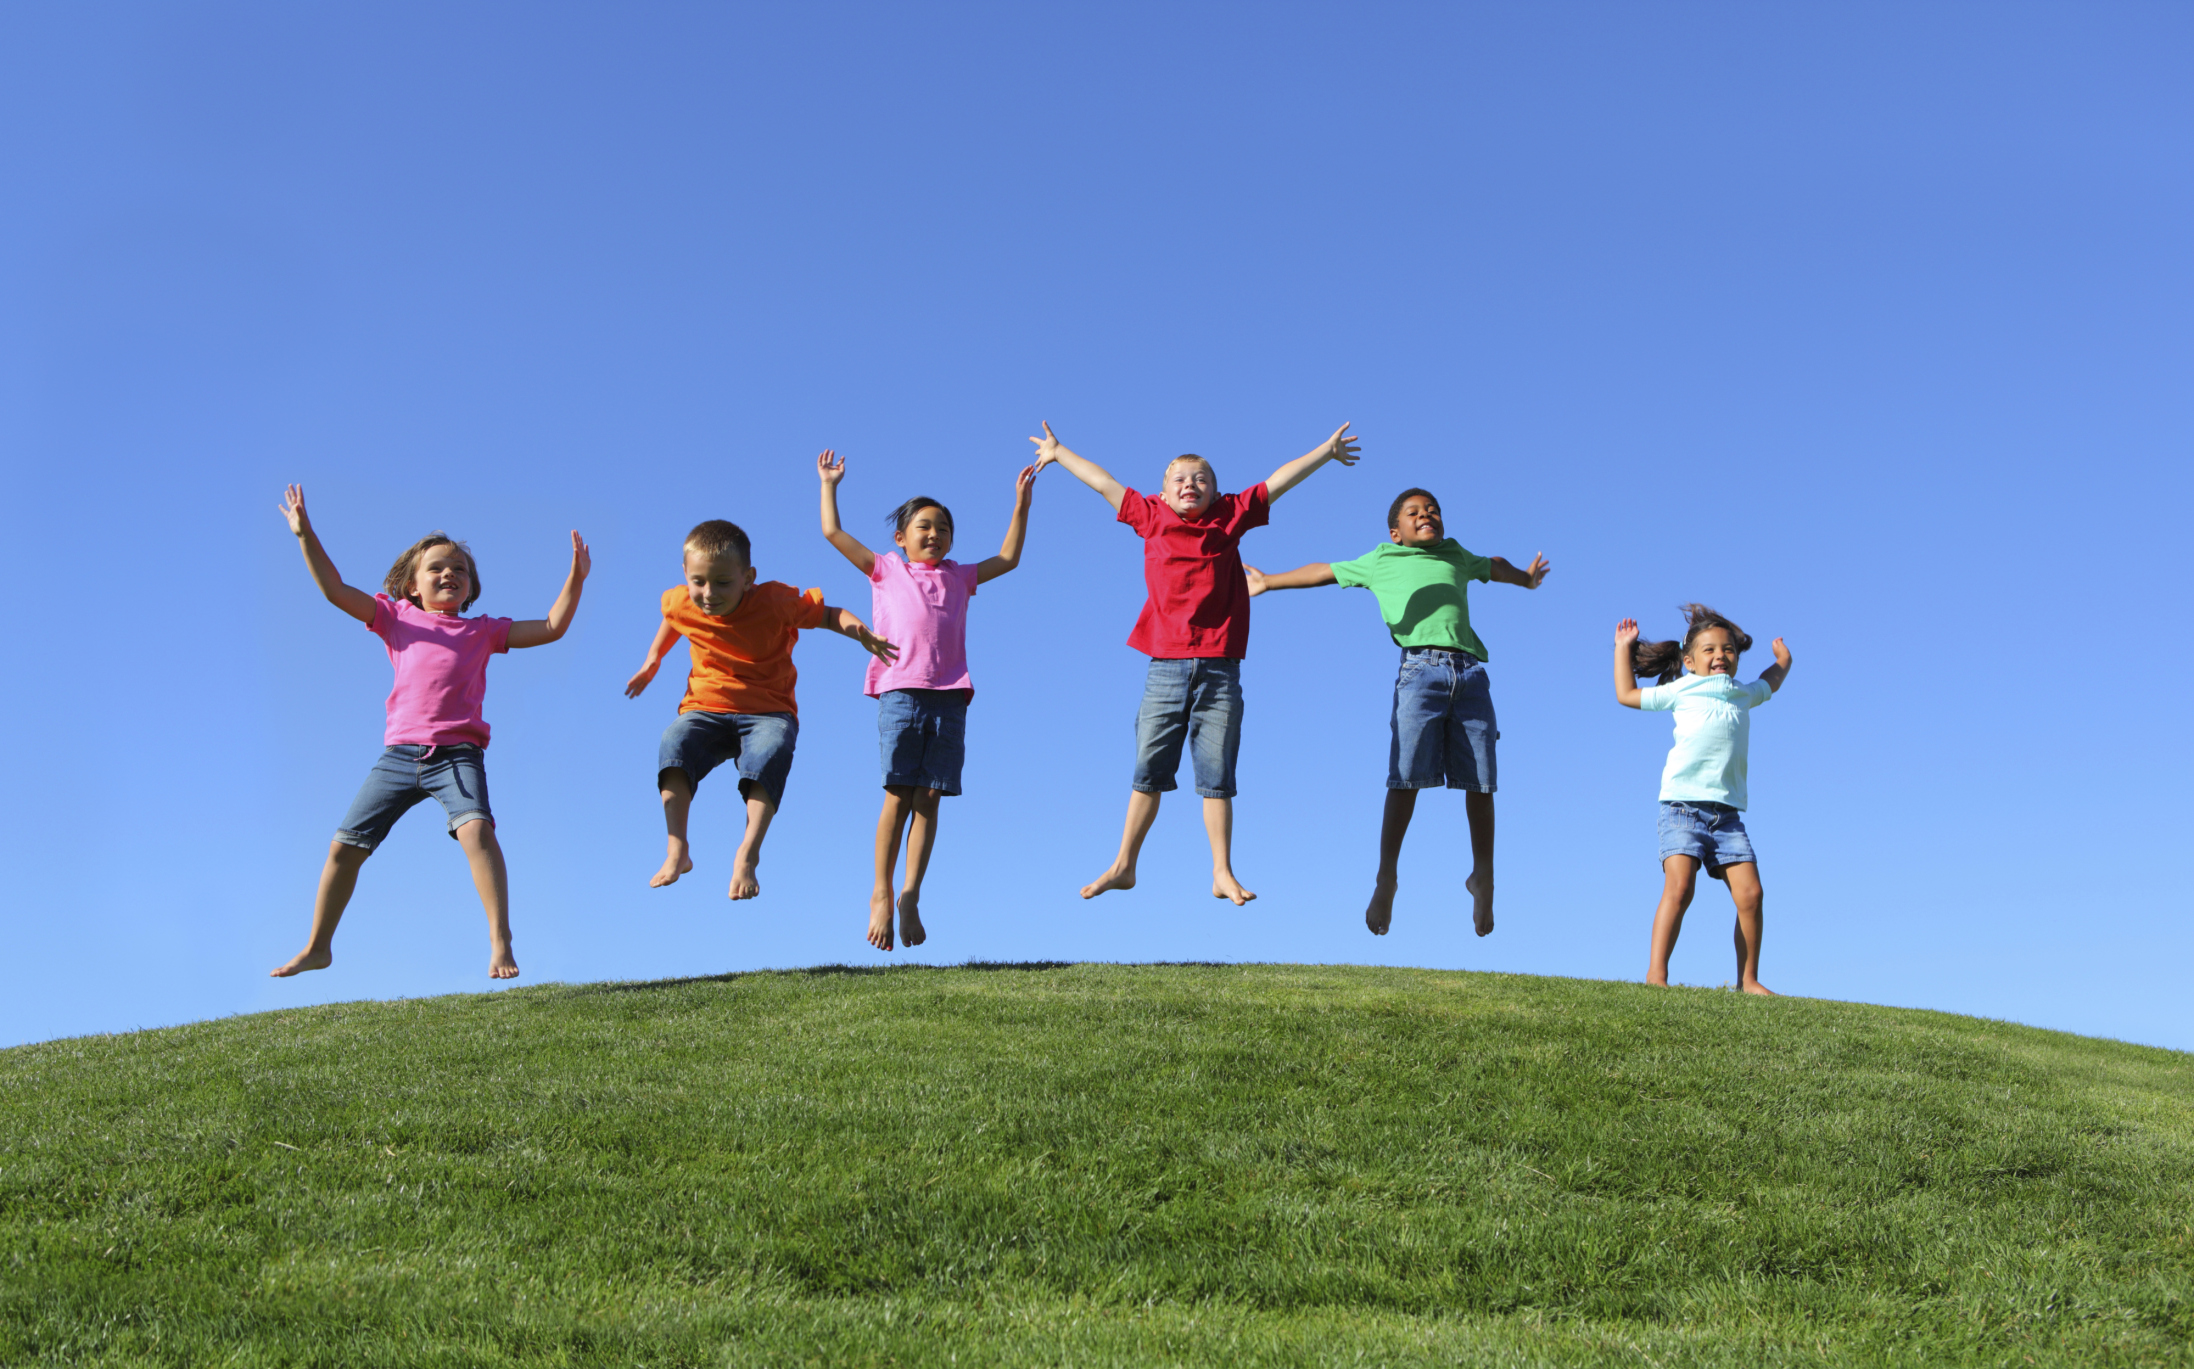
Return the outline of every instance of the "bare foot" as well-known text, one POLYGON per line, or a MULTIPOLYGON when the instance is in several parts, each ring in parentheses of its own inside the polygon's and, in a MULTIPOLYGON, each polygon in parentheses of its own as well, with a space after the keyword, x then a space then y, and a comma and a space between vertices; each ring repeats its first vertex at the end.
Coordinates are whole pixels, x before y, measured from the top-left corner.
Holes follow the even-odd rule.
POLYGON ((1473 896, 1473 915, 1476 934, 1480 937, 1488 936, 1494 929, 1493 900, 1494 893, 1492 880, 1475 872, 1465 881, 1465 889, 1473 896))
POLYGON ((1762 984, 1756 982, 1740 986, 1743 993, 1761 996, 1778 996, 1762 984))
POLYGON ((1393 904, 1397 891, 1396 882, 1381 881, 1375 884, 1374 892, 1367 906, 1365 918, 1367 927, 1374 935, 1387 935, 1390 926, 1393 904))
POLYGON ((269 973, 271 977, 291 977, 304 972, 328 968, 332 963, 332 950, 313 950, 309 948, 269 973))
POLYGON ((1216 898, 1228 899, 1237 906, 1241 906, 1257 898, 1256 894, 1243 888, 1231 873, 1215 874, 1211 893, 1216 898))
POLYGON ((676 882, 680 876, 691 871, 693 867, 687 844, 674 838, 670 842, 664 865, 650 879, 649 884, 651 888, 665 887, 676 882))
POLYGON ((756 871, 756 861, 742 852, 735 858, 733 872, 728 891, 728 897, 733 900, 743 900, 758 897, 761 892, 756 871))
POLYGON ((902 944, 909 947, 918 946, 926 940, 926 930, 921 920, 918 906, 919 894, 913 890, 901 893, 898 901, 899 935, 902 944))
POLYGON ((894 939, 892 917, 892 900, 888 891, 878 890, 871 894, 871 914, 866 937, 867 942, 876 949, 888 952, 894 949, 894 939))
POLYGON ((519 977, 520 971, 508 946, 494 949, 491 956, 490 975, 492 979, 509 979, 519 977))
POLYGON ((1116 865, 1095 881, 1082 887, 1079 895, 1086 900, 1111 890, 1127 890, 1136 887, 1136 877, 1132 868, 1123 871, 1116 865))

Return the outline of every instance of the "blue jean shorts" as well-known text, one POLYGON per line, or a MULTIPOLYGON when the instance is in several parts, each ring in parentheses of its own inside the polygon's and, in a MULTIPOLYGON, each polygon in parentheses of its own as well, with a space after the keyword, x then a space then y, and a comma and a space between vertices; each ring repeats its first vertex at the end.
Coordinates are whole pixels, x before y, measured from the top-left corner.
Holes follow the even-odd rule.
POLYGON ((1491 794, 1497 789, 1496 742, 1499 735, 1485 665, 1468 653, 1437 648, 1404 648, 1393 694, 1388 788, 1409 790, 1440 786, 1491 794))
POLYGON ((1701 860, 1711 878, 1724 879, 1726 866, 1757 862, 1740 810, 1724 804, 1708 802, 1662 801, 1659 805, 1659 841, 1661 862, 1673 855, 1685 855, 1701 860))
POLYGON ((434 746, 407 744, 388 746, 371 770, 336 832, 334 840, 372 852, 382 842, 402 815, 430 796, 438 800, 445 810, 449 835, 454 839, 460 826, 479 819, 494 823, 485 779, 483 751, 476 745, 434 746))
POLYGON ((968 704, 967 690, 894 689, 879 695, 879 735, 884 785, 928 788, 945 795, 960 795, 965 751, 965 723, 968 704))
POLYGON ((725 761, 736 761, 742 797, 751 797, 753 787, 759 784, 767 801, 780 805, 793 759, 798 731, 797 717, 791 713, 725 713, 691 710, 681 713, 664 732, 659 745, 658 784, 663 770, 682 769, 696 791, 703 778, 725 761))
POLYGON ((1239 660, 1226 658, 1151 659, 1136 725, 1137 754, 1130 787, 1141 793, 1161 793, 1173 790, 1185 742, 1190 752, 1197 793, 1206 798, 1232 798, 1236 792, 1236 767, 1243 711, 1239 660))

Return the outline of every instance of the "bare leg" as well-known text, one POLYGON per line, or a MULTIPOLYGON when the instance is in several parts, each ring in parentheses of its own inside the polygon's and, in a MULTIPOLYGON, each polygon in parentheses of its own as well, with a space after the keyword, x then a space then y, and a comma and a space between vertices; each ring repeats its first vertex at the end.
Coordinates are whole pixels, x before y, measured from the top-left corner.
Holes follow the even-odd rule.
POLYGON ((672 767, 659 772, 659 789, 668 831, 668 849, 665 862, 649 882, 650 887, 663 887, 676 882, 679 877, 693 868, 688 840, 688 818, 694 788, 683 768, 672 767))
POLYGON ((485 819, 476 819, 457 829, 457 839, 467 858, 475 885, 488 919, 491 944, 490 977, 497 979, 515 978, 521 973, 513 957, 508 910, 507 868, 491 821, 485 819))
POLYGON ((741 789, 745 798, 747 813, 746 831, 736 854, 728 895, 733 900, 751 899, 760 895, 757 873, 761 847, 777 805, 758 784, 742 780, 741 789))
POLYGON ((1140 849, 1159 809, 1161 794, 1131 790, 1120 851, 1113 865, 1095 881, 1082 887, 1080 894, 1085 900, 1110 890, 1133 889, 1136 881, 1136 866, 1140 849))
POLYGON ((1255 899, 1257 895, 1241 886, 1231 870, 1232 799, 1207 797, 1203 801, 1203 816, 1213 855, 1213 897, 1230 899, 1237 907, 1255 899))
POLYGON ((911 786, 887 786, 876 832, 874 883, 872 887, 867 942, 879 950, 890 951, 894 948, 892 889, 902 833, 912 812, 911 786))
POLYGON ((1758 976, 1763 930, 1764 893, 1755 863, 1747 862, 1724 867, 1725 878, 1736 906, 1735 945, 1740 988, 1747 994, 1773 996, 1772 992, 1760 983, 1758 976))
POLYGON ((1378 873, 1373 894, 1366 910, 1365 919, 1367 927, 1374 935, 1385 935, 1389 930, 1394 899, 1398 888, 1398 859, 1417 803, 1418 790, 1389 788, 1386 792, 1380 838, 1378 873))
POLYGON ((1474 930, 1481 938, 1494 931, 1493 901, 1494 897, 1493 855, 1494 851, 1495 816, 1494 796, 1490 793, 1468 792, 1465 797, 1473 860, 1472 874, 1465 881, 1465 890, 1473 895, 1474 930))
POLYGON ((1680 933, 1683 916, 1694 895, 1696 875, 1701 862, 1696 858, 1683 855, 1671 855, 1664 862, 1664 890, 1656 911, 1653 927, 1647 983, 1667 987, 1669 960, 1680 933))
POLYGON ((286 963, 270 972, 270 977, 289 977, 303 972, 325 968, 332 964, 332 937, 354 891, 359 870, 370 854, 369 850, 332 840, 317 890, 311 932, 307 947, 286 963))
POLYGON ((926 941, 926 931, 920 918, 919 905, 921 889, 935 841, 941 793, 936 789, 920 788, 912 791, 912 814, 907 842, 907 867, 906 882, 898 901, 899 933, 901 943, 912 948, 926 941))

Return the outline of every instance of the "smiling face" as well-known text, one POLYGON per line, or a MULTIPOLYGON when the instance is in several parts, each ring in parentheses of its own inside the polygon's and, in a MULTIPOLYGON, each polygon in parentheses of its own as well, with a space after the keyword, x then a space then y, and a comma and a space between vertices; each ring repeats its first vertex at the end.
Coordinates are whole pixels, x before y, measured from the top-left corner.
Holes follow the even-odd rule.
POLYGON ((1729 630, 1718 627, 1702 629, 1693 639, 1684 654, 1685 663, 1694 675, 1718 674, 1735 677, 1740 652, 1733 644, 1729 630))
POLYGON ((1444 521, 1437 501, 1428 495, 1411 495, 1404 500, 1396 514, 1394 524, 1390 529, 1390 538, 1397 544, 1409 547, 1432 547, 1445 539, 1444 521))
POLYGON ((1215 473, 1210 465, 1199 457, 1182 457, 1169 464, 1166 470, 1161 493, 1162 500, 1184 518, 1193 519, 1209 508, 1217 496, 1215 473))
POLYGON ((908 560, 934 566, 943 561, 949 553, 953 542, 953 529, 948 515, 938 505, 925 505, 915 511, 904 529, 894 534, 894 541, 908 560))
POLYGON ((473 576, 469 557, 454 543, 440 543, 419 551, 408 593, 425 611, 457 615, 472 596, 473 576))
POLYGON ((755 581, 755 571, 736 556, 729 555, 710 557, 689 550, 684 557, 686 586, 691 602, 704 614, 715 617, 725 616, 735 611, 755 581))

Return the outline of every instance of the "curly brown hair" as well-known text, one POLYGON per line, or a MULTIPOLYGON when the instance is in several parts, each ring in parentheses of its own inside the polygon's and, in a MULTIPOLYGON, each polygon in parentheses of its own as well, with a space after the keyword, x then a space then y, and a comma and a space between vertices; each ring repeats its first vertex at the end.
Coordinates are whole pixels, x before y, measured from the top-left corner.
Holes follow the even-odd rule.
POLYGON ((460 606, 460 612, 470 608, 483 591, 475 558, 466 544, 437 529, 416 542, 399 556, 385 577, 384 590, 390 597, 408 601, 415 607, 423 608, 413 588, 419 559, 430 548, 441 545, 453 546, 464 556, 469 575, 470 593, 460 606))
POLYGON ((1670 641, 1649 642, 1637 639, 1632 645, 1632 673, 1636 677, 1656 676, 1658 683, 1666 684, 1678 678, 1683 671, 1683 661, 1695 639, 1704 631, 1717 628, 1725 630, 1735 651, 1741 655, 1753 645, 1751 637, 1733 622, 1707 605, 1688 603, 1679 607, 1689 624, 1682 642, 1670 641))

